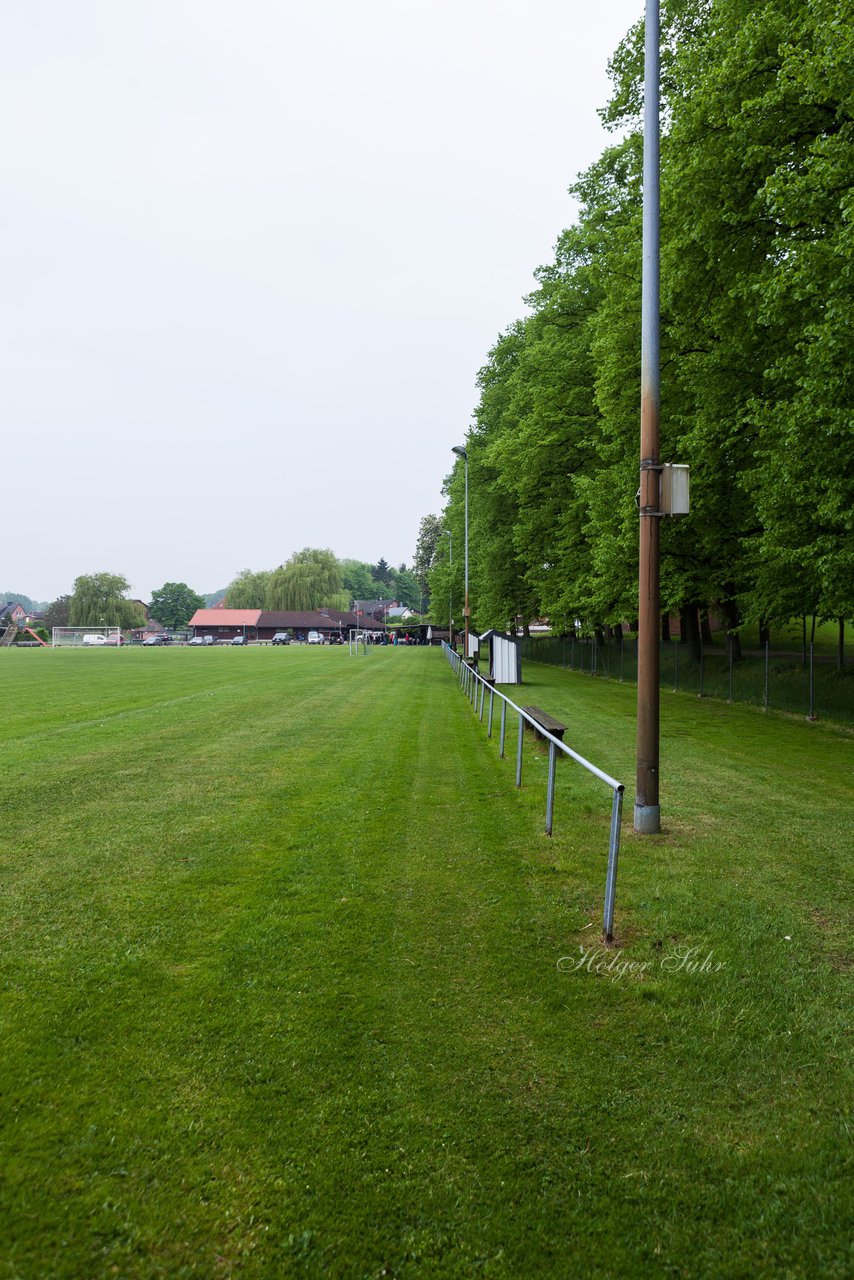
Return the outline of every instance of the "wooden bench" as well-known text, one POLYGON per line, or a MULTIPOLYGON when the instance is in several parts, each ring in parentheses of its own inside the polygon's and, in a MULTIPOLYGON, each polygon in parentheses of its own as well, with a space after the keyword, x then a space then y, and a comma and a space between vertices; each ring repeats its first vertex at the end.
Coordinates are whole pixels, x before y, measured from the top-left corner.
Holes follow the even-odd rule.
MULTIPOLYGON (((526 715, 536 722, 540 728, 562 742, 567 726, 536 706, 527 706, 522 708, 526 715)), ((538 737, 544 736, 535 729, 538 737)))

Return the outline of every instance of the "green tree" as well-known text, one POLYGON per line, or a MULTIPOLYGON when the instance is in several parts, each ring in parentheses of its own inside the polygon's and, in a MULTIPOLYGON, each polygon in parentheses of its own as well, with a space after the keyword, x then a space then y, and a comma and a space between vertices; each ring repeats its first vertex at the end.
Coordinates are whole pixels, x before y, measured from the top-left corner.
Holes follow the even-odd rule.
POLYGON ((431 514, 423 517, 420 523, 412 571, 422 592, 429 596, 430 571, 433 566, 436 553, 437 544, 442 532, 442 520, 438 516, 431 514))
POLYGON ((69 626, 116 626, 126 629, 145 625, 145 614, 142 606, 126 598, 131 586, 123 576, 104 572, 79 576, 75 580, 69 608, 69 626))
POLYGON ((348 607, 356 599, 374 599, 375 583, 371 573, 371 566, 367 563, 352 559, 342 559, 339 563, 342 579, 343 588, 348 597, 348 607))
POLYGON ((328 549, 305 548, 290 557, 287 562, 271 573, 268 590, 266 607, 272 610, 312 610, 322 606, 345 609, 349 607, 349 599, 344 588, 340 565, 333 552, 328 549))
POLYGON ((71 600, 71 595, 62 595, 48 605, 44 615, 44 625, 49 631, 54 627, 60 627, 69 625, 69 615, 71 600))
POLYGON ((10 592, 0 592, 0 604, 10 601, 21 604, 25 611, 30 614, 38 610, 38 604, 29 597, 23 594, 9 591, 10 592))
POLYGON ((422 602, 426 593, 420 582, 412 570, 407 569, 406 564, 401 564, 398 569, 389 571, 389 590, 391 597, 397 599, 401 604, 420 611, 422 602))
POLYGON ((185 627, 195 612, 204 607, 204 599, 184 583, 167 582, 159 589, 151 593, 150 614, 166 628, 172 629, 185 627))
POLYGON ((238 609, 261 609, 266 608, 271 576, 270 570, 254 572, 246 568, 238 574, 225 591, 226 607, 238 609))
POLYGON ((392 584, 392 580, 390 567, 383 557, 375 565, 371 567, 371 574, 375 584, 375 589, 380 588, 390 589, 392 584))

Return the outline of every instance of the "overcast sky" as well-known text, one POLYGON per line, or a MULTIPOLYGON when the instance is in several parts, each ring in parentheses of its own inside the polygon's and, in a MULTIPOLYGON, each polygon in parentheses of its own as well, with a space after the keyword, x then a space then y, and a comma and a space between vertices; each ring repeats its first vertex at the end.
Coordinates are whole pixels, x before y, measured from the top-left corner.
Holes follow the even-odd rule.
POLYGON ((241 568, 271 568, 302 546, 329 546, 341 557, 410 563, 422 515, 441 510, 441 484, 477 404, 476 376, 499 332, 524 313, 523 297, 575 209, 566 188, 608 143, 595 111, 608 99, 607 60, 643 8, 642 0, 524 0, 313 0, 6 0, 0 11, 0 393, 6 530, 0 551, 0 586, 46 600, 70 590, 75 576, 104 569, 124 574, 142 599, 169 579, 205 592, 224 586, 241 568))

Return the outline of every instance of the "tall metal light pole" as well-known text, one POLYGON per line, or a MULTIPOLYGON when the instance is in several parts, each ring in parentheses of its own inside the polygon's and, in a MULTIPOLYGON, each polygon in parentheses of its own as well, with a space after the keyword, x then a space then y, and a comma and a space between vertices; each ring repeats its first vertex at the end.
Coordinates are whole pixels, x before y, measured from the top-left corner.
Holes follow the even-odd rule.
POLYGON ((636 794, 633 829, 640 834, 654 834, 660 832, 659 773, 660 584, 659 565, 660 521, 660 385, 659 308, 659 0, 646 0, 644 121, 642 335, 641 379, 639 584, 636 794))
POLYGON ((464 655, 467 662, 469 658, 469 640, 470 618, 469 595, 469 528, 468 505, 468 463, 467 450, 461 446, 454 446, 452 451, 464 460, 465 484, 465 505, 464 572, 464 609, 465 643, 464 655))
POLYGON ((448 643, 453 647, 453 628, 452 603, 453 581, 452 567, 453 563, 452 553, 453 543, 452 531, 446 529, 441 532, 447 535, 449 539, 449 633, 448 643))

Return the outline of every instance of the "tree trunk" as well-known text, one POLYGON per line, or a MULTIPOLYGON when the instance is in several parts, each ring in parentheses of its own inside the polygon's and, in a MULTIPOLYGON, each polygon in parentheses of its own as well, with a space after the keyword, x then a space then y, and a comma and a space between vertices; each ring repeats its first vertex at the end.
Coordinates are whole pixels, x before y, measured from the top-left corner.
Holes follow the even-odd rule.
POLYGON ((713 641, 709 620, 708 608, 703 608, 700 612, 700 624, 702 639, 704 645, 712 645, 713 641))
POLYGON ((700 632, 697 607, 693 605, 684 605, 680 610, 680 627, 682 643, 687 645, 689 658, 695 663, 699 663, 701 647, 700 632))
POLYGON ((816 624, 817 618, 814 613, 812 616, 810 643, 814 645, 815 639, 816 624))
MULTIPOLYGON (((742 657, 740 637, 737 629, 740 623, 740 616, 738 607, 734 601, 730 599, 722 602, 722 608, 727 626, 727 630, 730 640, 733 663, 741 662, 742 657)), ((760 628, 760 640, 764 644, 760 628)))
POLYGON ((844 671, 845 665, 844 639, 845 631, 845 622, 843 618, 838 618, 838 638, 837 661, 837 669, 840 673, 844 671))
POLYGON ((670 622, 669 613, 665 613, 661 615, 661 639, 662 643, 669 643, 671 638, 670 631, 670 622))

